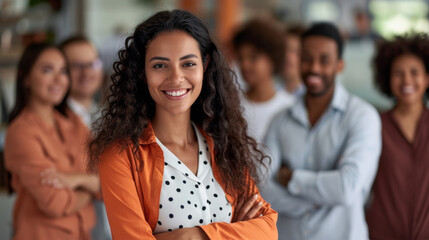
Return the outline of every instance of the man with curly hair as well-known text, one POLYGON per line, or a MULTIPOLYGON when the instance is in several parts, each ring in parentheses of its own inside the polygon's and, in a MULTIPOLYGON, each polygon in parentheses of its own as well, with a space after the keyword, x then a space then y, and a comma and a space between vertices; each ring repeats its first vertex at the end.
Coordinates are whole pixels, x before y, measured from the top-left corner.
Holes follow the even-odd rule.
POLYGON ((342 71, 344 64, 342 58, 343 42, 339 32, 334 25, 327 23, 317 23, 302 35, 301 76, 308 92, 292 107, 276 116, 270 126, 265 141, 272 154, 271 181, 265 191, 265 197, 279 213, 278 227, 280 239, 300 239, 359 240, 368 239, 368 232, 364 214, 364 203, 369 193, 376 172, 381 145, 380 120, 377 111, 367 103, 352 95, 339 83, 335 82, 335 76, 342 71))

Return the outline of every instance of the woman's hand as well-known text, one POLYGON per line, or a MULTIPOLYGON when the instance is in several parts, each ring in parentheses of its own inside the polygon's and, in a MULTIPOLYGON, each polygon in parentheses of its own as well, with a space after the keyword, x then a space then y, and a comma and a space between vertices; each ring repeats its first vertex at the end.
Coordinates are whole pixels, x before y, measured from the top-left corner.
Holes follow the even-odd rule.
POLYGON ((208 237, 202 229, 198 227, 194 227, 190 228, 186 228, 178 229, 173 231, 156 234, 154 235, 157 240, 168 240, 172 239, 179 240, 189 240, 193 239, 198 240, 206 240, 210 239, 208 237))
POLYGON ((50 168, 45 170, 40 174, 41 178, 41 184, 44 185, 56 188, 68 188, 73 190, 79 187, 80 182, 79 178, 72 174, 67 174, 59 172, 55 169, 54 168, 50 168))
POLYGON ((236 207, 236 211, 234 215, 234 217, 231 222, 243 221, 253 219, 253 218, 262 216, 262 214, 258 215, 263 203, 259 200, 258 202, 258 195, 256 194, 249 199, 247 200, 240 199, 236 207))
POLYGON ((99 185, 99 180, 97 176, 88 175, 83 173, 62 173, 53 168, 49 168, 44 171, 40 174, 41 176, 41 181, 42 185, 50 186, 56 188, 68 188, 74 190, 81 188, 93 194, 98 194, 100 186, 99 185))

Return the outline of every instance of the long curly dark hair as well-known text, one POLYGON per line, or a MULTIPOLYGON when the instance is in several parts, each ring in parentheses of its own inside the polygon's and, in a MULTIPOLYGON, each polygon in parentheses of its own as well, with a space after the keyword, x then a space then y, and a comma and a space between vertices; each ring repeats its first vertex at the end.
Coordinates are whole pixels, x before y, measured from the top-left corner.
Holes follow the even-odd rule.
MULTIPOLYGON (((390 87, 391 71, 392 64, 394 60, 403 55, 410 54, 420 59, 424 65, 426 74, 429 74, 429 35, 425 33, 416 33, 414 34, 394 37, 396 38, 391 41, 383 41, 378 43, 377 48, 377 53, 373 61, 374 65, 373 64, 375 75, 374 82, 378 89, 387 96, 394 98, 390 87)), ((425 94, 426 99, 429 95, 429 88, 425 94)))
POLYGON ((147 44, 161 32, 176 31, 182 31, 193 37, 199 44, 199 48, 204 59, 208 59, 201 93, 191 108, 191 120, 198 125, 214 140, 215 160, 221 174, 222 179, 226 184, 226 191, 235 196, 248 196, 253 189, 249 189, 249 173, 255 182, 259 181, 257 169, 266 157, 257 147, 256 141, 247 135, 247 124, 242 115, 235 75, 228 66, 223 56, 213 41, 205 25, 191 13, 181 10, 159 12, 136 27, 134 33, 125 40, 125 48, 119 51, 119 60, 113 64, 115 72, 112 76, 111 94, 108 98, 108 107, 103 112, 95 127, 93 139, 90 143, 89 148, 90 161, 89 170, 95 170, 99 161, 99 157, 108 146, 114 143, 120 143, 124 148, 133 144, 134 157, 143 165, 143 161, 136 153, 139 147, 138 140, 154 115, 155 111, 155 103, 149 92, 144 69, 147 44))

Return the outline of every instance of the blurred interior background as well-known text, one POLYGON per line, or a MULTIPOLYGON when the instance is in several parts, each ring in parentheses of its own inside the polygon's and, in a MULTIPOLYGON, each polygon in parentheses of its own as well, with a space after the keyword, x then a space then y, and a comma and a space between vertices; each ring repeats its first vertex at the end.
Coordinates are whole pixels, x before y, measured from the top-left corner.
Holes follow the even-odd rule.
MULTIPOLYGON (((106 76, 110 75, 112 71, 111 67, 116 58, 117 51, 124 45, 124 39, 138 23, 159 11, 179 8, 188 10, 204 20, 221 46, 229 53, 229 42, 234 30, 247 20, 256 17, 268 17, 285 26, 296 24, 308 25, 316 21, 333 21, 341 30, 347 42, 344 55, 346 68, 339 78, 348 90, 373 104, 377 109, 382 110, 390 107, 392 102, 377 91, 373 84, 371 60, 374 54, 374 37, 389 39, 395 36, 409 32, 429 32, 429 0, 263 0, 127 0, 0 0, 0 161, 6 127, 7 115, 14 105, 14 86, 16 75, 16 67, 20 56, 25 46, 34 41, 47 41, 58 43, 72 35, 79 34, 87 36, 98 48, 106 76)), ((5 186, 4 170, 0 169, 0 234, 0 239, 8 239, 11 235, 11 216, 13 197, 8 195, 5 186)))

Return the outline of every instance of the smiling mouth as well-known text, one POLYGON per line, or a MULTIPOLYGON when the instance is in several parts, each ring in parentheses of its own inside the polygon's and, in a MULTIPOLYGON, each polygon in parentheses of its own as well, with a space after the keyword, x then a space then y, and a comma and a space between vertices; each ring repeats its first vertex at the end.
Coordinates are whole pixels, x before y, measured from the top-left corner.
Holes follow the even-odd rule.
POLYGON ((53 86, 49 88, 49 90, 50 92, 55 94, 62 93, 63 89, 62 87, 57 86, 53 86))
POLYGON ((415 92, 415 90, 413 86, 404 86, 403 88, 402 86, 402 90, 401 88, 403 94, 411 94, 415 92))
POLYGON ((190 90, 191 89, 181 89, 179 90, 164 90, 163 92, 167 95, 173 97, 181 97, 187 94, 190 90))

